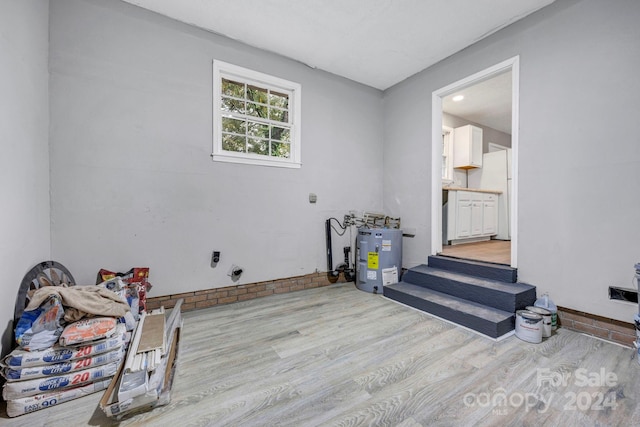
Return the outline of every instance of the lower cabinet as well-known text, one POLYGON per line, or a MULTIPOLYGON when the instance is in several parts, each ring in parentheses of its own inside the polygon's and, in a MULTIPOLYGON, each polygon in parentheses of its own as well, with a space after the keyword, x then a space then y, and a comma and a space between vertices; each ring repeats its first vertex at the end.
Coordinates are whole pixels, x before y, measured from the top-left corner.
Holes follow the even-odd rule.
POLYGON ((482 226, 482 235, 496 235, 498 230, 497 224, 498 222, 498 213, 497 209, 498 195, 494 194, 485 193, 483 196, 483 206, 482 213, 483 217, 482 226))
POLYGON ((467 239, 474 240, 482 240, 481 238, 487 239, 491 236, 497 234, 497 206, 498 194, 469 191, 449 191, 448 201, 447 234, 447 240, 457 243, 454 241, 467 239))

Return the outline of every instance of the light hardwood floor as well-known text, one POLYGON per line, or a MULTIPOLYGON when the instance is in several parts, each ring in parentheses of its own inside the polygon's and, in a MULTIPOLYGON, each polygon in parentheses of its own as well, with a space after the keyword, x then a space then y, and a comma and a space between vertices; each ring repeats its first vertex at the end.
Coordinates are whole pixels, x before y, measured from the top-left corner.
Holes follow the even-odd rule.
POLYGON ((467 259, 496 263, 510 265, 511 261, 511 241, 489 240, 487 241, 461 244, 457 245, 443 246, 442 255, 450 256, 467 259))
MULTIPOLYGON (((185 313, 178 367, 170 404, 122 421, 119 425, 186 426, 429 426, 524 425, 539 426, 640 425, 640 366, 629 349, 561 328, 541 344, 529 344, 512 335, 499 343, 376 295, 357 290, 353 284, 338 284, 324 288, 312 289, 185 313)), ((118 423, 106 418, 97 406, 101 393, 13 419, 0 418, 2 426, 104 426, 118 423)))

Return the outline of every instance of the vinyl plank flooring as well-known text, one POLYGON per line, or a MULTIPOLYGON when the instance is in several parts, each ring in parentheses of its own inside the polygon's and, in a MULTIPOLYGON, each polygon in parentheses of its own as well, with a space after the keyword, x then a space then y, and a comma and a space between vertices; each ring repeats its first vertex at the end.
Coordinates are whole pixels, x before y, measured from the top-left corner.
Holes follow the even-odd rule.
POLYGON ((101 393, 13 419, 0 415, 2 426, 44 425, 138 426, 155 425, 204 426, 352 426, 368 425, 414 427, 436 426, 575 425, 639 425, 640 367, 631 350, 571 331, 560 329, 541 344, 526 343, 513 336, 497 342, 382 297, 357 290, 353 284, 338 284, 333 286, 279 295, 185 313, 180 352, 171 401, 168 405, 118 421, 106 418, 97 406, 101 393), (581 375, 599 375, 603 371, 617 376, 611 385, 582 384, 581 375), (566 382, 555 384, 540 380, 541 372, 547 375, 566 376, 566 382), (596 404, 599 395, 614 397, 615 404, 599 408, 596 404))
POLYGON ((455 245, 444 246, 441 255, 450 256, 460 258, 510 265, 511 261, 511 241, 489 240, 478 242, 455 245))

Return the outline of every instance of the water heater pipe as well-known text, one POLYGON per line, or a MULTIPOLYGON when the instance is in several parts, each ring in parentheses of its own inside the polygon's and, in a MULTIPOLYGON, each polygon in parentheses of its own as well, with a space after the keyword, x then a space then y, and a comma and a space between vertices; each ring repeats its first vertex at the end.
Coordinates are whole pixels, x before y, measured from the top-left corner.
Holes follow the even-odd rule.
POLYGON ((327 274, 331 276, 333 274, 332 251, 331 230, 330 219, 327 219, 325 222, 326 241, 327 253, 327 274))

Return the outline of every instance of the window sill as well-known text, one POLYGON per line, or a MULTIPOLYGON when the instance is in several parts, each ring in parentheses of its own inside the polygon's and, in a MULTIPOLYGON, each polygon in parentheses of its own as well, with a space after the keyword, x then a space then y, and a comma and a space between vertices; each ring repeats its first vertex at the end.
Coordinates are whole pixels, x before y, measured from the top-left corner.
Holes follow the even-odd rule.
POLYGON ((222 154, 212 154, 213 161, 244 164, 258 165, 263 166, 287 168, 301 168, 301 163, 288 160, 284 161, 283 160, 273 159, 241 157, 237 156, 222 154))

